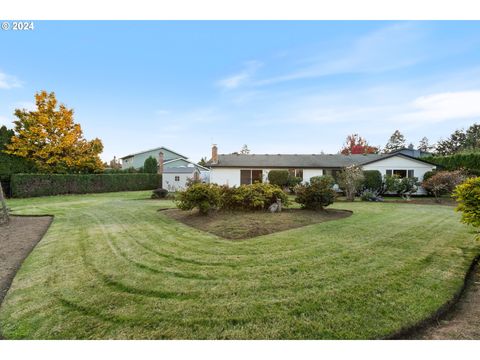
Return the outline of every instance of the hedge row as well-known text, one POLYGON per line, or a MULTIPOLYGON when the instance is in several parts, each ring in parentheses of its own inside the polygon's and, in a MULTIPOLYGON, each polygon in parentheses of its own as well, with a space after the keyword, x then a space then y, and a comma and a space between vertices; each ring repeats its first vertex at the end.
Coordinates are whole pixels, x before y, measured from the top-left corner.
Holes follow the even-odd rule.
POLYGON ((161 175, 156 174, 138 173, 130 174, 15 174, 11 176, 11 191, 12 197, 17 197, 21 198, 28 197, 45 196, 65 194, 74 194, 97 193, 123 191, 152 190, 161 186, 161 175))
POLYGON ((423 159, 439 165, 443 166, 445 170, 456 170, 462 168, 476 172, 480 171, 480 153, 472 153, 468 154, 457 154, 446 156, 439 156, 427 157, 423 159))

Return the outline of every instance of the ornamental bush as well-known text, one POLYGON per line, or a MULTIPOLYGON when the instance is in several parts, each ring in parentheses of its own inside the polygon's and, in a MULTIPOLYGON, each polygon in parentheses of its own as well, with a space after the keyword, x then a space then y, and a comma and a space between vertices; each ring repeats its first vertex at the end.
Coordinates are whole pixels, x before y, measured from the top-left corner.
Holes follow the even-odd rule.
POLYGON ((477 177, 468 179, 464 182, 456 187, 453 193, 453 197, 455 198, 458 203, 456 210, 462 212, 462 216, 461 221, 466 224, 469 224, 475 227, 480 227, 480 177, 477 177))
POLYGON ((177 207, 182 210, 189 210, 198 209, 200 214, 205 215, 211 211, 219 209, 220 205, 221 194, 219 186, 215 184, 197 183, 198 184, 193 184, 185 190, 178 193, 176 203, 177 207))
POLYGON ((311 177, 310 183, 300 184, 296 187, 296 197, 295 201, 300 204, 306 209, 317 210, 321 210, 334 202, 336 194, 333 189, 334 181, 333 177, 326 175, 328 176, 311 177))
POLYGON ((281 188, 286 187, 288 183, 289 175, 289 174, 288 170, 272 170, 268 172, 268 180, 270 184, 279 186, 281 188))
POLYGON ((151 199, 164 199, 166 198, 168 194, 168 190, 162 188, 158 188, 152 191, 151 199))
POLYGON ((364 172, 363 170, 364 179, 362 185, 363 190, 369 190, 374 193, 379 193, 382 191, 383 187, 383 180, 380 171, 376 170, 365 170, 364 172))
POLYGON ((266 210, 271 205, 279 200, 281 201, 283 206, 288 206, 289 202, 288 197, 285 193, 279 186, 266 183, 256 183, 249 185, 242 185, 238 187, 231 187, 224 186, 220 187, 221 197, 221 208, 225 210, 266 210))
POLYGON ((410 200, 410 196, 415 193, 418 189, 418 178, 414 177, 408 178, 409 177, 402 178, 397 175, 393 175, 391 176, 385 176, 384 184, 386 192, 393 193, 402 196, 403 199, 410 200))
POLYGON ((422 187, 426 190, 434 195, 437 202, 439 202, 439 197, 442 195, 452 193, 456 186, 460 184, 464 181, 466 177, 461 169, 454 171, 441 171, 437 172, 433 175, 422 182, 422 187))

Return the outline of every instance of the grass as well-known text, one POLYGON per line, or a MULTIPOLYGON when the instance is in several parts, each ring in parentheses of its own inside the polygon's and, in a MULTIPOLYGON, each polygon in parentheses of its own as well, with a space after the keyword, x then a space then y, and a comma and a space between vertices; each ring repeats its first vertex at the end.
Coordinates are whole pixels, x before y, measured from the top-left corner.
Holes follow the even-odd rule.
POLYGON ((176 209, 172 209, 164 212, 164 214, 185 224, 196 228, 219 236, 223 238, 235 240, 251 238, 259 236, 327 221, 340 219, 350 216, 351 212, 332 209, 327 209, 324 211, 315 211, 295 209, 285 209, 279 213, 272 213, 260 211, 250 212, 223 212, 213 213, 207 216, 202 216, 194 211, 189 212, 176 209))
POLYGON ((382 338, 429 315, 449 299, 461 287, 466 270, 479 248, 470 229, 459 223, 459 215, 446 206, 387 203, 337 203, 334 207, 354 211, 351 217, 302 227, 242 241, 233 242, 187 226, 166 216, 157 208, 174 206, 171 202, 147 200, 149 192, 132 192, 13 200, 8 203, 17 214, 55 214, 55 219, 46 236, 23 264, 0 310, 1 332, 8 339, 178 339, 183 338, 220 339, 224 338, 251 339, 359 339, 382 338))

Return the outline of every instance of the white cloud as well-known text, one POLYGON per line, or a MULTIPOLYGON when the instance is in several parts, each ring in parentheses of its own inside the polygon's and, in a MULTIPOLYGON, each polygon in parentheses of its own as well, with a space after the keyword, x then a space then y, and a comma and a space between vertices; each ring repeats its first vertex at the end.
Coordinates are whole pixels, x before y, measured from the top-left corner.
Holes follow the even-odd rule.
POLYGON ((422 36, 418 29, 414 29, 413 23, 403 23, 388 26, 370 33, 357 39, 350 47, 340 52, 335 53, 323 52, 319 55, 306 60, 309 65, 285 74, 265 79, 258 80, 255 84, 260 86, 294 80, 319 77, 337 74, 350 73, 371 73, 387 71, 409 66, 417 63, 423 59, 427 54, 425 47, 421 46, 422 36))
POLYGON ((250 61, 245 64, 245 69, 238 73, 225 78, 217 82, 217 85, 224 89, 229 90, 235 89, 249 81, 256 72, 263 64, 257 61, 250 61))
POLYGON ((0 72, 0 89, 8 89, 21 87, 22 85, 21 81, 19 80, 14 76, 9 75, 2 72, 0 72))
POLYGON ((400 122, 431 124, 442 122, 450 120, 471 119, 480 117, 480 90, 473 91, 463 91, 438 93, 419 97, 409 104, 410 110, 393 118, 400 122))

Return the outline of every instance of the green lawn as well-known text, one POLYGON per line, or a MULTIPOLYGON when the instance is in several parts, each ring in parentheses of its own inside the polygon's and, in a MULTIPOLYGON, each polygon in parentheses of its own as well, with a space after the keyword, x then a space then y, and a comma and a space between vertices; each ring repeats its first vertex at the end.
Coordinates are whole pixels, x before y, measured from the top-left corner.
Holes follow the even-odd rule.
POLYGON ((354 214, 348 218, 316 224, 241 241, 226 240, 189 227, 166 216, 157 208, 174 205, 167 201, 146 200, 150 192, 119 193, 12 200, 9 204, 17 214, 55 214, 55 219, 46 236, 23 264, 0 310, 0 322, 5 338, 52 339, 81 339, 240 338, 301 339, 376 338, 384 337, 429 315, 450 298, 462 285, 464 275, 472 259, 480 249, 471 230, 459 223, 459 215, 447 206, 384 203, 340 202, 333 207, 352 210, 354 214))

